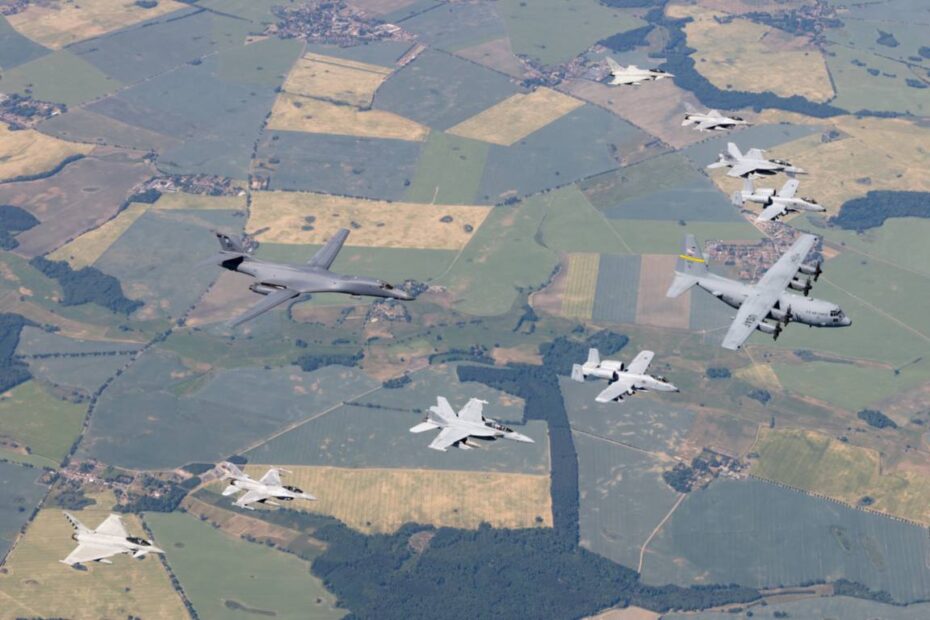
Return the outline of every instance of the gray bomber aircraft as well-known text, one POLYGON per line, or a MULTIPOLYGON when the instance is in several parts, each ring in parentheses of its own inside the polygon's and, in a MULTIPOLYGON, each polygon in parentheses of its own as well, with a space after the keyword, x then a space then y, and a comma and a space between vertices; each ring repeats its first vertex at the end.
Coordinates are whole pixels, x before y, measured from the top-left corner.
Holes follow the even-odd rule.
POLYGON ((503 438, 526 443, 534 443, 533 439, 504 426, 493 420, 483 416, 483 407, 487 402, 473 397, 457 415, 446 398, 439 396, 437 400, 437 405, 431 406, 425 420, 410 429, 410 433, 421 433, 439 428, 441 431, 428 447, 435 450, 444 451, 453 446, 463 449, 471 449, 479 445, 467 442, 469 438, 492 440, 503 438))
POLYGON ((601 360, 598 349, 590 348, 587 360, 584 364, 573 364, 571 379, 582 383, 589 375, 599 379, 606 379, 611 383, 594 399, 600 403, 608 403, 612 401, 621 401, 625 395, 633 395, 637 391, 652 391, 675 392, 680 391, 663 377, 645 374, 655 354, 650 350, 641 351, 627 367, 621 362, 613 360, 601 360))
POLYGON ((681 124, 683 126, 692 126, 699 131, 703 132, 705 131, 724 130, 731 129, 737 126, 746 126, 750 124, 742 118, 737 116, 726 116, 722 114, 717 110, 711 109, 704 112, 700 112, 691 105, 686 102, 685 105, 687 111, 681 124))
POLYGON ((764 208, 756 218, 757 222, 774 220, 791 212, 823 212, 827 210, 812 198, 795 196, 800 183, 797 179, 788 179, 781 189, 776 192, 774 188, 755 188, 751 179, 743 178, 743 189, 734 193, 732 197, 733 204, 742 207, 747 201, 761 204, 764 208))
POLYGON ((228 486, 222 492, 222 496, 231 496, 243 490, 247 492, 235 501, 235 505, 242 508, 254 510, 250 505, 255 503, 279 505, 270 500, 292 501, 296 499, 316 500, 316 497, 306 493, 296 486, 284 485, 280 477, 280 471, 286 471, 276 468, 270 468, 260 480, 255 480, 243 472, 232 463, 225 462, 220 464, 219 468, 223 473, 223 479, 230 481, 228 486))
POLYGON ((634 65, 624 67, 608 56, 606 60, 610 69, 611 79, 608 83, 610 85, 637 85, 646 81, 654 81, 675 76, 662 70, 657 69, 653 70, 640 68, 634 65))
POLYGON ((258 280, 250 286, 250 290, 266 297, 242 315, 228 323, 230 327, 234 327, 288 301, 313 293, 338 293, 404 300, 411 300, 412 296, 388 283, 377 279, 335 273, 329 270, 349 234, 349 229, 341 229, 305 264, 299 265, 276 263, 254 258, 242 241, 221 233, 215 233, 222 249, 219 253, 203 261, 198 265, 216 264, 228 270, 248 275, 258 280))
POLYGON ((813 235, 803 233, 756 284, 747 284, 708 272, 707 258, 701 251, 693 235, 686 235, 683 252, 679 256, 674 279, 667 293, 667 297, 677 297, 695 285, 703 289, 738 311, 723 340, 723 348, 737 351, 755 330, 777 337, 790 321, 814 327, 843 327, 851 325, 851 320, 837 304, 808 297, 812 284, 812 279, 797 277, 799 273, 812 276, 815 282, 821 273, 821 264, 811 265, 803 262, 818 239, 813 235), (786 292, 790 289, 803 291, 804 296, 786 292), (775 324, 767 323, 767 319, 775 320, 775 324))
POLYGON ((61 562, 70 566, 93 561, 107 564, 111 563, 107 558, 120 554, 129 554, 136 558, 141 558, 150 553, 165 553, 149 541, 129 534, 118 515, 112 513, 95 529, 88 528, 70 513, 63 513, 74 529, 72 538, 78 542, 78 546, 61 562))
POLYGON ((751 174, 756 175, 772 175, 782 172, 793 174, 799 174, 806 173, 803 169, 792 165, 784 160, 766 158, 762 149, 753 148, 743 154, 734 142, 728 142, 727 147, 727 152, 718 154, 718 161, 708 165, 708 169, 727 167, 731 168, 726 175, 733 177, 743 177, 751 174))

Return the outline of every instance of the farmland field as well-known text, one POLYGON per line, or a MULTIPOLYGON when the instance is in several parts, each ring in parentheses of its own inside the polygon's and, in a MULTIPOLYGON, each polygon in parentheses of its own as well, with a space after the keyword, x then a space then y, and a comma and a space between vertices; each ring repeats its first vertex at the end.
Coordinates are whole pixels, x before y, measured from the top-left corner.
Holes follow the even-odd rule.
POLYGON ((7 125, 0 123, 0 179, 7 180, 17 177, 46 172, 53 169, 65 159, 76 155, 88 153, 92 147, 58 140, 33 130, 11 131, 7 125))
POLYGON ((447 133, 504 146, 509 146, 547 125, 582 105, 582 101, 546 88, 540 88, 528 94, 518 93, 449 129, 447 133))
POLYGON ((6 556, 22 527, 26 523, 34 509, 48 489, 36 481, 43 471, 36 468, 24 467, 10 463, 0 461, 0 473, 3 477, 3 484, 0 488, 0 557, 6 556))
POLYGON ((29 381, 0 396, 0 427, 3 437, 10 438, 29 449, 30 454, 43 458, 51 465, 57 465, 70 450, 72 445, 80 432, 86 411, 86 405, 68 402, 50 394, 37 381, 29 381))
POLYGON ((415 202, 435 204, 469 204, 475 202, 489 147, 487 143, 457 137, 444 132, 434 132, 430 133, 422 150, 410 185, 405 192, 404 199, 415 202))
POLYGON ((588 320, 592 318, 597 282, 599 264, 601 257, 596 254, 584 254, 579 253, 570 255, 568 266, 567 281, 561 304, 561 312, 563 316, 588 320))

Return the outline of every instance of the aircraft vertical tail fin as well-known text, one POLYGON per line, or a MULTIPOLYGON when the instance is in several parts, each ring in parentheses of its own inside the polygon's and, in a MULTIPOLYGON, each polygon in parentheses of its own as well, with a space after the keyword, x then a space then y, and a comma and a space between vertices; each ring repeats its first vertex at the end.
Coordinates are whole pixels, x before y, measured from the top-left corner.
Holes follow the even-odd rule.
POLYGON ((235 253, 246 254, 247 252, 241 238, 238 239, 220 232, 214 232, 221 247, 222 251, 226 252, 235 253))
POLYGON ((675 277, 667 293, 667 297, 678 297, 698 283, 699 279, 708 273, 707 260, 700 247, 694 235, 688 234, 685 238, 682 250, 678 258, 675 271, 675 277))
POLYGON ((598 366, 600 363, 600 356, 598 348, 589 348, 587 360, 585 365, 590 366, 598 366))
POLYGON ((584 382, 585 378, 584 377, 583 369, 582 365, 578 364, 573 364, 572 368, 571 377, 572 380, 578 382, 584 382))
POLYGON ((741 160, 743 157, 741 151, 735 143, 729 142, 727 145, 727 150, 730 156, 737 160, 741 160))
POLYGON ((220 464, 219 468, 223 473, 223 478, 241 478, 245 477, 245 473, 234 464, 228 461, 224 461, 224 462, 220 464))
POLYGON ((438 395, 436 405, 431 407, 429 417, 436 419, 444 423, 447 423, 456 417, 456 413, 446 398, 438 395))

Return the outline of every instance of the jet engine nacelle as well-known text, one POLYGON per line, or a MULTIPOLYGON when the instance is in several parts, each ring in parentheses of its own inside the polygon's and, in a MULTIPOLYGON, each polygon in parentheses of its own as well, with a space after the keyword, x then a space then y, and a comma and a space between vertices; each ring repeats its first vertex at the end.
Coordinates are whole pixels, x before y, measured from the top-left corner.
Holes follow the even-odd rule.
POLYGON ((588 375, 603 379, 614 381, 618 378, 617 371, 613 369, 599 367, 594 369, 588 375))
POLYGON ((277 287, 270 285, 258 283, 254 283, 249 286, 249 288, 252 292, 257 293, 263 295, 267 295, 276 292, 281 289, 277 287))

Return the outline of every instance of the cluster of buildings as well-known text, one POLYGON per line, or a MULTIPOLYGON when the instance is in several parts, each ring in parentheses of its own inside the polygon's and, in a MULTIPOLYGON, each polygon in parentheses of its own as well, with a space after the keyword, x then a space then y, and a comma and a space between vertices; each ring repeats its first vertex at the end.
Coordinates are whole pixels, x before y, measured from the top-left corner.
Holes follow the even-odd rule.
POLYGON ((197 175, 172 175, 155 177, 148 180, 134 188, 133 193, 138 194, 153 190, 163 193, 169 193, 182 192, 190 194, 217 196, 243 196, 246 190, 230 178, 203 174, 197 175))
POLYGON ((265 34, 286 38, 298 38, 313 42, 349 46, 364 42, 384 40, 406 40, 413 41, 413 37, 398 26, 382 22, 351 6, 340 0, 312 0, 299 5, 274 7, 273 12, 279 21, 266 29, 265 34))
POLYGON ((36 100, 31 97, 18 94, 7 95, 0 93, 0 120, 9 125, 11 130, 18 130, 32 127, 44 120, 63 113, 68 110, 64 104, 36 100))
MULTIPOLYGON (((786 252, 797 239, 801 232, 789 226, 773 223, 767 233, 770 237, 757 241, 708 241, 706 248, 712 263, 724 264, 734 269, 739 280, 755 282, 786 252)), ((823 241, 820 237, 811 255, 810 261, 819 260, 823 241)))

